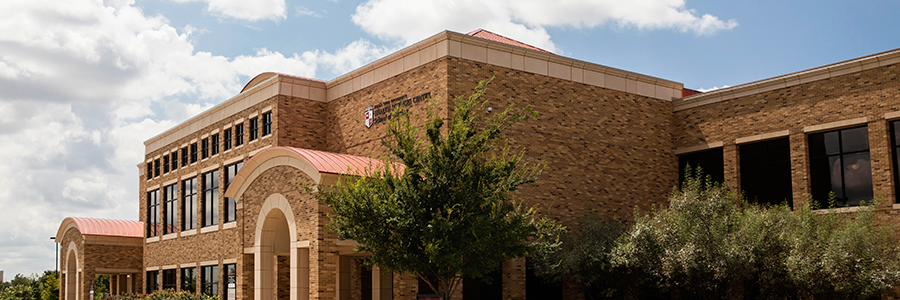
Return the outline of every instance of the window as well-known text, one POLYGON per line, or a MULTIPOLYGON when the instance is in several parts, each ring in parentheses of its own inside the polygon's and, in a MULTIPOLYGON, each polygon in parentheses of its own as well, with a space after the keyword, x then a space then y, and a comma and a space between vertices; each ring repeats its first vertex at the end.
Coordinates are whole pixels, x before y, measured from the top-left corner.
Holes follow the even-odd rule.
POLYGON ((149 180, 153 178, 153 167, 152 162, 146 164, 146 179, 149 180))
POLYGON ((207 138, 201 140, 201 159, 205 159, 209 157, 209 139, 207 138))
POLYGON ((223 135, 224 143, 223 147, 225 152, 226 151, 231 149, 232 137, 232 130, 230 127, 229 129, 225 129, 223 135))
POLYGON ((190 268, 181 268, 181 290, 186 291, 192 293, 196 292, 196 269, 192 267, 190 268))
POLYGON ((740 145, 739 150, 740 174, 741 189, 749 201, 766 205, 773 205, 785 203, 790 206, 792 205, 792 186, 790 152, 788 137, 772 140, 740 145))
POLYGON ((178 162, 177 151, 176 151, 170 154, 171 167, 171 170, 174 172, 178 167, 178 162))
POLYGON ((224 299, 236 299, 236 264, 224 264, 225 273, 226 289, 226 294, 224 299))
POLYGON ((810 177, 813 199, 826 206, 829 192, 834 192, 835 206, 839 207, 848 206, 858 206, 863 201, 873 199, 873 190, 869 149, 868 130, 866 126, 813 134, 808 135, 810 158, 810 177))
POLYGON ((250 118, 249 133, 249 140, 252 141, 257 140, 259 131, 258 133, 259 128, 258 123, 258 119, 259 118, 255 117, 251 119, 250 118))
POLYGON ((167 290, 165 289, 170 289, 174 290, 177 286, 177 270, 175 269, 170 269, 168 270, 163 270, 162 273, 162 289, 167 290))
POLYGON ((165 206, 164 215, 165 215, 164 234, 167 234, 176 232, 178 227, 177 214, 178 207, 177 202, 177 184, 173 184, 163 187, 163 193, 165 206))
MULTIPOLYGON (((894 177, 895 187, 900 186, 900 169, 897 167, 900 166, 900 121, 893 121, 890 126, 892 135, 891 136, 892 149, 893 153, 894 173, 894 177)), ((896 193, 897 197, 895 200, 895 203, 900 203, 900 192, 896 193)))
POLYGON ((235 147, 240 146, 243 144, 244 126, 243 122, 242 124, 237 124, 234 126, 235 134, 235 139, 234 141, 235 147))
POLYGON ((263 114, 263 136, 266 136, 272 133, 272 116, 271 111, 270 111, 263 114))
POLYGON ((158 236, 159 209, 159 190, 155 190, 147 193, 148 209, 148 232, 147 236, 150 237, 158 236))
POLYGON ((182 181, 183 201, 183 230, 188 230, 195 229, 197 223, 196 219, 197 213, 197 178, 193 178, 182 181))
POLYGON ((169 158, 168 154, 162 157, 163 161, 163 172, 164 174, 169 172, 169 158))
POLYGON ((160 160, 158 159, 157 158, 154 162, 154 171, 155 177, 159 177, 161 175, 160 168, 160 160))
POLYGON ((687 166, 689 166, 695 171, 698 167, 702 168, 703 176, 709 175, 714 182, 724 182, 724 157, 722 147, 710 150, 680 155, 679 158, 679 186, 685 180, 684 173, 687 166))
POLYGON ((189 157, 188 151, 188 147, 185 147, 181 149, 182 161, 182 166, 187 166, 189 163, 188 157, 189 157))
MULTIPOLYGON (((226 176, 225 177, 225 189, 227 190, 229 186, 242 166, 244 162, 239 162, 234 164, 226 166, 225 169, 226 176)), ((235 221, 236 217, 236 206, 235 199, 233 198, 226 197, 225 206, 226 204, 225 211, 226 212, 225 219, 226 223, 235 221)))
POLYGON ((198 144, 194 143, 190 145, 190 163, 195 163, 197 160, 197 145, 198 144))
POLYGON ((218 199, 219 195, 218 191, 219 183, 219 171, 217 170, 203 174, 204 178, 203 186, 204 190, 204 196, 203 200, 204 204, 204 227, 218 224, 218 199))
POLYGON ((146 293, 149 294, 153 292, 158 290, 159 288, 158 283, 159 285, 159 271, 147 271, 146 274, 146 283, 147 281, 146 288, 147 288, 146 293))
POLYGON ((202 293, 208 295, 218 295, 218 266, 205 266, 201 267, 201 271, 202 293))
POLYGON ((218 133, 211 136, 211 155, 217 155, 219 152, 219 135, 218 133))

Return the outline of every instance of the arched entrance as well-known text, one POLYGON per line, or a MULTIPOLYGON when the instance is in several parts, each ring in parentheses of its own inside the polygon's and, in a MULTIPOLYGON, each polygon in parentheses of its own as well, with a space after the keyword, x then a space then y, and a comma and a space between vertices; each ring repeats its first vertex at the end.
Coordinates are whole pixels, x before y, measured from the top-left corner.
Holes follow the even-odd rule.
POLYGON ((286 198, 280 194, 272 194, 268 198, 261 209, 256 228, 256 244, 257 250, 254 256, 255 282, 254 295, 257 300, 280 300, 297 299, 304 300, 309 298, 308 283, 309 278, 308 255, 308 249, 297 249, 294 245, 297 235, 292 210, 286 198))
POLYGON ((78 299, 79 283, 78 285, 80 275, 78 271, 77 254, 77 249, 73 241, 67 249, 67 255, 65 273, 66 280, 65 297, 66 300, 74 300, 78 299))

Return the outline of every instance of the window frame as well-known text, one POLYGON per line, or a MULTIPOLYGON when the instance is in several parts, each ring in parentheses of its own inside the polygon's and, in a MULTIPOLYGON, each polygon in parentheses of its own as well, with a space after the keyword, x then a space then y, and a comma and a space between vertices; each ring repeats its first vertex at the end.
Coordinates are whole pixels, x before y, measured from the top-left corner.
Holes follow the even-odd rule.
POLYGON ((186 166, 189 165, 189 156, 188 147, 186 146, 181 148, 182 160, 182 166, 186 166))
POLYGON ((258 117, 254 117, 249 120, 249 141, 254 141, 258 139, 259 137, 259 130, 258 117))
MULTIPOLYGON (((240 161, 229 165, 225 167, 225 180, 224 189, 227 190, 230 185, 233 181, 237 174, 243 166, 243 161, 240 161)), ((225 223, 236 222, 236 203, 234 198, 226 197, 224 202, 225 206, 225 217, 225 223)))
POLYGON ((235 147, 238 147, 243 145, 244 127, 244 123, 234 124, 235 139, 234 140, 235 147))
POLYGON ((211 150, 211 156, 216 156, 219 152, 219 134, 217 133, 215 134, 214 134, 210 137, 211 141, 211 146, 210 144, 211 150))
POLYGON ((263 132, 262 136, 264 137, 269 135, 272 134, 273 124, 272 116, 272 112, 268 110, 268 112, 263 113, 263 132))
POLYGON ((147 192, 147 205, 148 209, 147 214, 147 237, 154 237, 159 236, 158 223, 160 222, 159 215, 160 204, 159 201, 159 189, 147 192))
POLYGON ((164 219, 164 225, 163 234, 167 234, 176 233, 178 230, 178 192, 177 183, 166 186, 163 187, 163 197, 164 209, 163 213, 164 219))
POLYGON ((160 272, 158 270, 155 270, 151 271, 146 271, 145 277, 146 285, 146 293, 149 294, 159 290, 159 276, 160 272))
POLYGON ((209 158, 209 138, 205 138, 201 140, 201 159, 205 159, 209 158))
POLYGON ((182 180, 182 189, 181 189, 183 197, 182 204, 182 229, 183 231, 196 229, 197 225, 197 206, 198 192, 197 177, 193 177, 188 179, 182 180))
POLYGON ((196 293, 197 278, 196 267, 188 267, 186 268, 181 268, 180 276, 181 275, 180 287, 182 291, 186 291, 192 293, 196 293), (193 279, 188 282, 188 278, 193 279))
POLYGON ((172 173, 178 169, 178 155, 177 151, 170 153, 171 169, 172 173))
POLYGON ((217 226, 219 214, 218 208, 219 190, 219 170, 217 169, 203 174, 203 227, 217 226))
MULTIPOLYGON (((824 187, 817 186, 826 177, 819 177, 825 175, 815 171, 819 166, 816 161, 822 159, 831 159, 836 156, 839 160, 842 167, 839 169, 841 180, 841 190, 840 195, 835 191, 835 207, 841 207, 848 206, 852 207, 860 205, 862 201, 870 201, 874 196, 874 189, 872 185, 868 187, 869 195, 864 197, 864 199, 856 199, 852 200, 848 198, 847 174, 844 168, 845 161, 845 157, 864 153, 868 156, 869 168, 869 172, 862 172, 868 176, 869 183, 874 184, 871 163, 872 159, 871 152, 871 141, 869 138, 869 132, 868 123, 863 125, 811 133, 807 134, 807 151, 809 167, 809 180, 811 192, 815 201, 819 201, 823 206, 827 206, 827 193, 823 193, 824 187), (845 152, 844 147, 844 134, 851 131, 859 130, 863 129, 867 144, 865 150, 849 150, 845 152), (829 154, 827 149, 828 145, 823 145, 823 154, 813 154, 814 149, 813 141, 814 137, 821 135, 824 142, 828 133, 837 133, 837 140, 836 144, 838 148, 838 152, 829 154)), ((828 177, 828 181, 833 181, 832 175, 829 171, 828 177)), ((829 170, 834 170, 834 168, 829 168, 829 170)), ((834 186, 829 186, 830 190, 834 186)))
POLYGON ((219 295, 219 278, 218 265, 211 265, 209 266, 201 266, 201 293, 208 295, 219 295))
POLYGON ((192 164, 197 162, 198 154, 197 143, 195 142, 190 145, 190 163, 192 164))
POLYGON ((227 151, 231 149, 232 147, 232 130, 233 129, 229 128, 223 131, 223 151, 227 151))

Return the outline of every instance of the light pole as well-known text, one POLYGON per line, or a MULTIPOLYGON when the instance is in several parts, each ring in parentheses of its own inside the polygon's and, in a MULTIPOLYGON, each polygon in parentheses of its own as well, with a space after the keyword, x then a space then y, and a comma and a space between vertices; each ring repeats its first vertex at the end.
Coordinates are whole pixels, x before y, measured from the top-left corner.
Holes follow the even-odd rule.
POLYGON ((55 254, 56 275, 58 279, 59 278, 58 267, 59 267, 58 258, 58 243, 55 241, 56 237, 50 237, 50 240, 54 240, 56 253, 55 254))

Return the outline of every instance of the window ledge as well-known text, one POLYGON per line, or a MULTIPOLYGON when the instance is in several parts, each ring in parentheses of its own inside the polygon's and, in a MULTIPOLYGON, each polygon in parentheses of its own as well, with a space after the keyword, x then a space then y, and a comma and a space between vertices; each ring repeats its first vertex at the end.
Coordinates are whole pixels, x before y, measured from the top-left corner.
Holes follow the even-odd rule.
POLYGON ((169 233, 171 234, 166 234, 162 236, 162 240, 168 240, 177 238, 177 233, 169 233))
POLYGON ((206 233, 213 232, 218 230, 218 225, 209 225, 211 226, 201 228, 200 231, 200 233, 206 233))
POLYGON ((223 225, 223 229, 227 229, 236 228, 236 221, 233 221, 231 222, 226 223, 223 225))
POLYGON ((146 243, 158 242, 159 240, 159 236, 154 236, 156 237, 151 237, 146 239, 146 243))
MULTIPOLYGON (((815 210, 812 212, 819 214, 840 213, 851 213, 859 211, 862 207, 866 207, 864 206, 854 206, 852 207, 843 207, 828 209, 821 209, 815 210)), ((896 205, 895 208, 897 207, 896 205)))
POLYGON ((192 229, 190 230, 186 230, 181 232, 181 236, 183 237, 187 236, 191 236, 197 234, 197 230, 196 229, 192 229))
POLYGON ((900 204, 894 204, 893 203, 892 208, 896 210, 900 209, 900 204))

